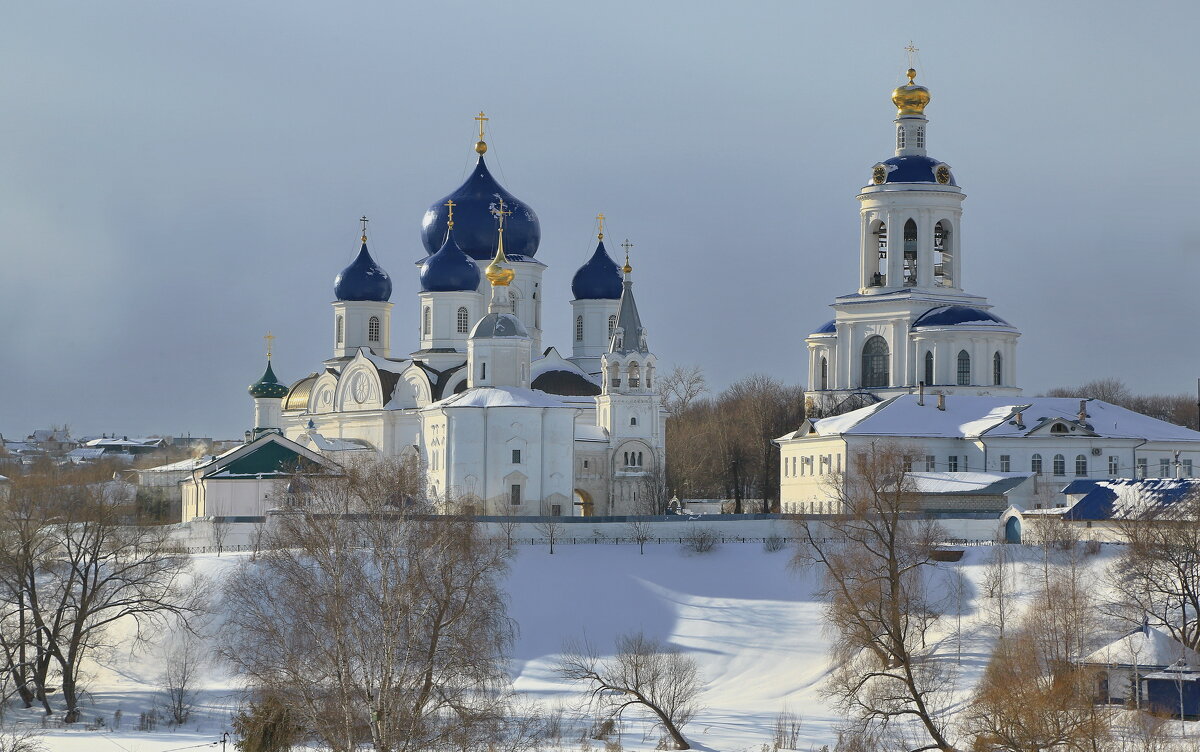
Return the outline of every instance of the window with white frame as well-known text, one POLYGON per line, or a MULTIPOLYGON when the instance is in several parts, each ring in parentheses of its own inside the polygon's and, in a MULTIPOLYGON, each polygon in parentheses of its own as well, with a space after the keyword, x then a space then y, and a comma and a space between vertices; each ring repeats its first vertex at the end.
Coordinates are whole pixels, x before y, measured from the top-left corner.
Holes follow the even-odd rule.
POLYGON ((575 341, 582 341, 584 333, 584 321, 582 316, 577 316, 575 322, 575 341))
POLYGON ((1190 478, 1193 477, 1193 460, 1189 459, 1184 459, 1182 462, 1182 477, 1190 478))
POLYGON ((335 328, 336 342, 339 346, 344 342, 344 320, 342 316, 338 315, 335 320, 335 328))
POLYGON ((1053 459, 1053 474, 1056 476, 1065 476, 1065 457, 1061 454, 1056 454, 1053 459))
POLYGON ((1031 458, 1031 463, 1030 467, 1032 473, 1041 474, 1043 471, 1043 457, 1038 453, 1034 453, 1031 458))
POLYGON ((1163 458, 1159 460, 1159 477, 1164 478, 1171 477, 1170 466, 1172 462, 1168 459, 1163 458))
POLYGON ((1075 475, 1078 476, 1083 477, 1088 475, 1088 461, 1086 455, 1080 454, 1076 456, 1075 465, 1075 475))
POLYGON ((1108 473, 1110 477, 1115 477, 1119 476, 1119 461, 1117 456, 1108 456, 1108 473))
POLYGON ((958 472, 959 464, 959 457, 956 455, 950 455, 947 459, 947 472, 958 472))
POLYGON ((1011 455, 1004 454, 999 456, 999 464, 1001 472, 1011 472, 1011 455))
POLYGON ((423 335, 427 336, 431 334, 432 325, 431 312, 431 308, 427 306, 423 308, 422 317, 422 327, 423 335))
POLYGON ((522 453, 520 449, 512 449, 511 452, 511 460, 513 464, 520 464, 522 460, 522 453))
POLYGON ((381 336, 381 328, 380 319, 377 317, 373 316, 369 318, 368 325, 368 342, 379 343, 381 336))
POLYGON ((970 356, 966 350, 961 350, 957 357, 957 385, 971 385, 971 361, 970 356))
POLYGON ((926 455, 925 460, 925 470, 928 472, 934 472, 936 464, 936 460, 935 455, 926 455))
POLYGON ((915 139, 917 148, 924 148, 925 144, 925 131, 924 126, 918 126, 916 130, 915 139))
POLYGON ((1147 458, 1138 458, 1136 463, 1137 471, 1137 478, 1144 478, 1148 477, 1148 462, 1147 458))
POLYGON ((460 307, 457 311, 457 333, 468 333, 469 329, 469 313, 466 307, 460 307))
POLYGON ((906 144, 906 134, 905 127, 901 124, 897 129, 897 149, 904 149, 906 144))

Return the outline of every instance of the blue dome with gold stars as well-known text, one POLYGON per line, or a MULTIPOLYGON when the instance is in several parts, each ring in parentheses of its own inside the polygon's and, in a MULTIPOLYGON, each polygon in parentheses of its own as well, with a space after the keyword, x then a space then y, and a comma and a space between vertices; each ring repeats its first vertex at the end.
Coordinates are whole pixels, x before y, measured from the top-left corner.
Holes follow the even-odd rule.
POLYGON ((335 279, 334 286, 335 297, 339 301, 359 301, 388 302, 392 291, 392 283, 389 276, 374 260, 369 253, 364 235, 359 253, 349 266, 342 270, 335 279))
POLYGON ((457 226, 456 220, 455 228, 446 233, 445 241, 437 252, 425 259, 420 272, 420 281, 422 290, 428 292, 472 291, 478 288, 480 281, 480 272, 478 266, 457 244, 454 237, 457 226))
POLYGON ((591 257, 575 273, 572 283, 572 291, 576 300, 591 299, 619 299, 622 292, 622 277, 619 268, 607 253, 602 238, 591 257))

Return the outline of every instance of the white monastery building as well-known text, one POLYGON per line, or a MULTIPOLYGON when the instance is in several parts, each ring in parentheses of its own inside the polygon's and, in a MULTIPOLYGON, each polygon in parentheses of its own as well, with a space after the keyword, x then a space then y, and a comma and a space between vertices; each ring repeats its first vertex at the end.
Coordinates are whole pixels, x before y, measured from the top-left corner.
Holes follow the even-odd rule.
POLYGON ((273 432, 332 461, 352 455, 418 456, 425 470, 431 492, 440 500, 470 505, 477 513, 528 515, 605 515, 637 512, 649 474, 660 472, 665 460, 664 414, 654 388, 656 362, 636 307, 627 243, 625 266, 619 268, 605 249, 603 215, 595 251, 575 273, 572 284, 572 349, 568 357, 542 343, 543 262, 537 259, 541 230, 533 209, 500 186, 486 166, 482 112, 477 163, 464 184, 426 211, 421 229, 424 255, 417 262, 421 290, 411 303, 417 310, 421 339, 407 356, 394 350, 392 339, 392 280, 368 250, 365 217, 358 256, 335 278, 329 337, 331 354, 316 371, 287 387, 279 382, 270 366, 250 391, 255 403, 255 435, 273 432))
MULTIPOLYGON (((831 486, 880 440, 904 444, 919 488, 974 487, 974 498, 985 504, 980 489, 1002 489, 991 497, 1020 507, 1057 506, 1061 489, 1072 479, 1190 477, 1200 460, 1200 433, 1096 400, 1022 397, 1016 378, 1017 329, 992 312, 988 300, 964 292, 963 194, 948 164, 928 156, 925 108, 931 98, 927 89, 914 83, 916 70, 908 70, 909 82, 894 90, 896 155, 873 166, 870 183, 860 191, 860 272, 857 292, 834 299, 835 318, 806 338, 809 361, 808 409, 864 406, 833 417, 807 420, 798 430, 776 440, 781 452, 781 500, 783 512, 833 513, 835 492, 831 486)), ((954 504, 950 494, 967 492, 944 491, 928 508, 954 504)))

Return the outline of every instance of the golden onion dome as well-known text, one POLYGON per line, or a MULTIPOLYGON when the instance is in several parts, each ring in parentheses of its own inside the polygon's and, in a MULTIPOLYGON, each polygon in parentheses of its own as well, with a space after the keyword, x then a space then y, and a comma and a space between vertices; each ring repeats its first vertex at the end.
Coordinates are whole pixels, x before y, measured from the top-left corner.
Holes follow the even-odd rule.
POLYGON ((492 285, 497 287, 510 285, 515 276, 515 271, 507 266, 507 259, 504 253, 503 246, 503 236, 501 231, 500 240, 495 258, 484 270, 485 275, 492 285))
POLYGON ((892 100, 897 109, 897 117, 901 117, 914 115, 919 116, 923 115, 923 111, 930 101, 930 93, 926 87, 915 84, 916 70, 910 67, 907 73, 909 80, 908 84, 896 88, 892 94, 892 100))

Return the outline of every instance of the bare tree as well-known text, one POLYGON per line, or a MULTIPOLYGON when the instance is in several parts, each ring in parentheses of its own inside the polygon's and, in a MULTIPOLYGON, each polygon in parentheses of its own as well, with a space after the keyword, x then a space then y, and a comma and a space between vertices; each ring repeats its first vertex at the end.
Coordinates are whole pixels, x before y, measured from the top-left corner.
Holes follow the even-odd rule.
POLYGON ((358 749, 363 742, 389 752, 484 749, 495 725, 506 719, 507 686, 504 654, 514 634, 499 583, 507 570, 507 553, 501 540, 483 536, 480 526, 467 519, 424 514, 419 495, 424 484, 419 467, 403 460, 347 468, 346 477, 314 477, 281 517, 272 543, 255 562, 247 562, 228 580, 225 591, 230 617, 222 656, 256 687, 267 690, 288 708, 298 726, 312 730, 323 744, 338 752, 358 749))
POLYGON ((1118 593, 1117 615, 1130 623, 1139 623, 1145 618, 1167 630, 1174 638, 1193 649, 1200 649, 1200 493, 1194 493, 1168 507, 1155 507, 1146 503, 1144 513, 1121 521, 1119 530, 1125 543, 1120 556, 1110 569, 1111 579, 1118 593))
POLYGON ((651 523, 646 520, 634 519, 627 524, 626 528, 630 536, 639 546, 639 554, 644 554, 644 545, 650 539, 653 528, 651 523))
POLYGON ((1004 639, 1007 623, 1011 619, 1012 603, 1012 596, 1011 592, 1014 588, 1014 576, 1010 562, 1010 549, 1005 545, 993 546, 992 553, 982 579, 983 610, 990 624, 996 628, 998 637, 1004 639))
POLYGON ((563 524, 558 518, 552 517, 547 517, 542 522, 535 524, 535 529, 538 534, 545 538, 548 544, 550 555, 554 554, 555 543, 560 539, 563 533, 563 524))
POLYGON ((624 711, 632 707, 639 707, 648 712, 670 737, 675 749, 686 750, 691 748, 681 730, 700 710, 697 702, 703 683, 695 660, 673 647, 639 633, 619 635, 616 640, 616 655, 602 660, 593 647, 585 643, 570 643, 565 646, 556 668, 558 674, 565 679, 584 685, 589 700, 604 717, 619 721, 624 711))
POLYGON ((171 633, 163 645, 161 655, 163 670, 160 680, 163 707, 169 720, 175 725, 181 725, 187 722, 195 706, 198 694, 198 680, 208 661, 208 655, 197 635, 187 628, 178 628, 171 633))
POLYGON ((851 718, 856 736, 865 739, 883 731, 896 736, 919 735, 920 740, 894 740, 914 750, 953 750, 945 707, 953 682, 949 666, 937 660, 925 637, 939 616, 927 596, 925 577, 933 565, 933 550, 942 533, 933 522, 911 517, 912 489, 907 473, 913 451, 899 444, 879 441, 847 463, 847 473, 836 475, 829 488, 842 512, 819 525, 805 521, 798 523, 802 544, 793 561, 798 567, 817 565, 825 581, 818 592, 826 604, 826 620, 835 633, 832 670, 825 690, 851 718))
POLYGON ((500 531, 505 543, 506 549, 511 550, 514 544, 516 534, 520 527, 520 518, 518 517, 509 515, 504 517, 499 524, 500 531))
POLYGON ((699 366, 683 367, 676 365, 664 376, 659 376, 657 389, 662 403, 669 417, 678 417, 708 390, 706 380, 699 366))

